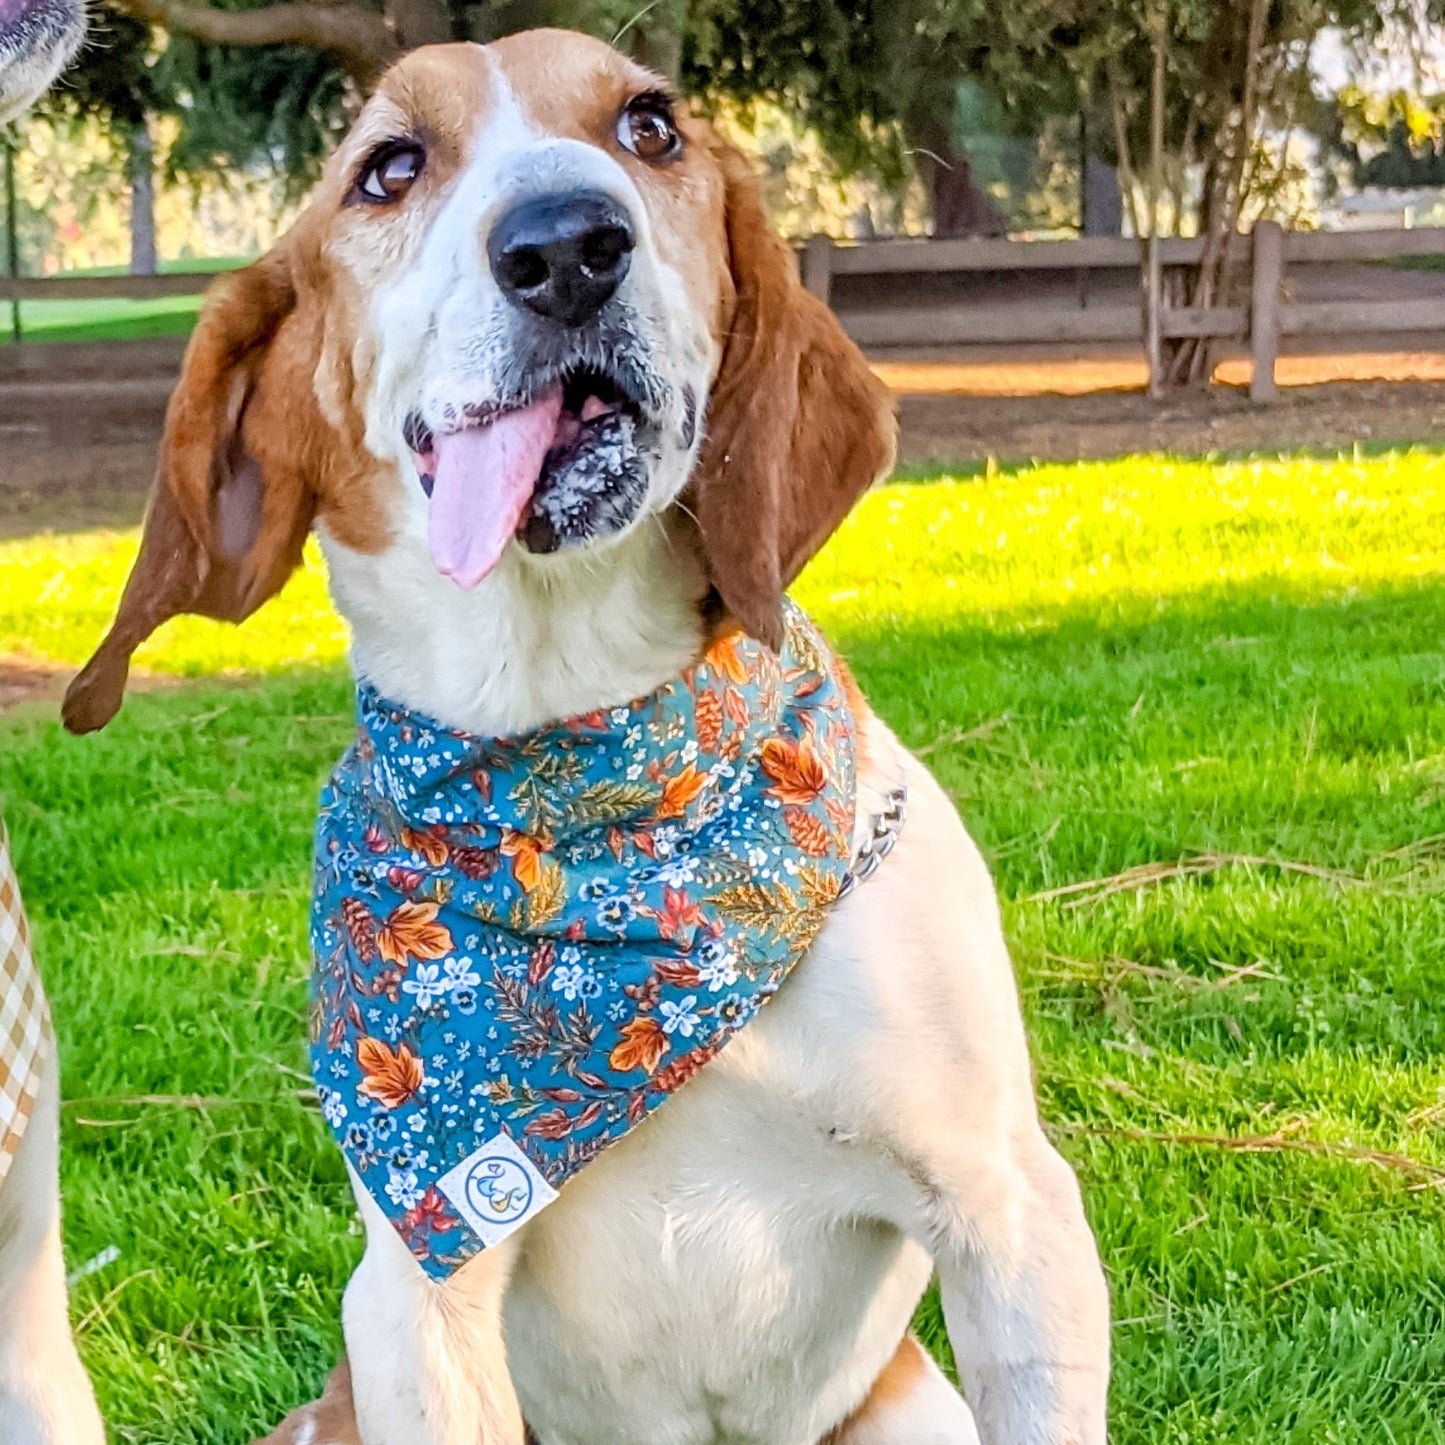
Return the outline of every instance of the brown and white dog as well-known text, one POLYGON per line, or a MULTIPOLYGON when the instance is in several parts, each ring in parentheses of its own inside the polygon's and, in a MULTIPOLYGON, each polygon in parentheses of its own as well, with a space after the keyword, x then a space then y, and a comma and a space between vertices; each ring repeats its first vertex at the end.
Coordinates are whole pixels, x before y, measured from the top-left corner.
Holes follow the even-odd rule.
MULTIPOLYGON (((144 543, 113 630, 71 689, 65 717, 76 731, 104 725, 119 705, 131 650, 162 621, 183 610, 239 621, 281 586, 316 529, 359 673, 386 694, 457 729, 504 735, 643 695, 682 672, 725 624, 776 642, 783 589, 892 460, 894 427, 886 395, 827 310, 801 289, 788 251, 769 229, 748 167, 701 122, 678 113, 661 80, 596 40, 540 30, 485 46, 449 45, 412 53, 381 81, 296 227, 271 255, 215 287, 172 400, 144 543), (632 450, 598 459, 607 417, 628 416, 632 450), (561 388, 539 437, 511 418, 561 388)), ((526 1226, 440 1284, 424 1276, 374 1204, 358 1190, 368 1245, 343 1304, 358 1439, 369 1445, 518 1445, 528 1428, 542 1445, 958 1445, 979 1436, 989 1445, 1098 1445, 1105 1437, 1109 1305, 1074 1177, 1041 1132, 1013 978, 987 869, 941 789, 858 697, 863 813, 901 779, 911 792, 909 824, 878 874, 843 900, 777 998, 653 1119, 607 1150, 526 1226), (935 1271, 968 1406, 908 1334, 911 1315, 935 1271)), ((319 1444, 352 1438, 343 1377, 326 1405, 277 1436, 319 1444)))

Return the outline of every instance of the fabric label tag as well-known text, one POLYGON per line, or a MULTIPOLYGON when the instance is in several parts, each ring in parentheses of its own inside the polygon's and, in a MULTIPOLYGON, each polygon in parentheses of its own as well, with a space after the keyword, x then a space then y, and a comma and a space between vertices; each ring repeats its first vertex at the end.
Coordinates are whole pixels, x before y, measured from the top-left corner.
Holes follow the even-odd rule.
POLYGON ((557 1193, 510 1137, 500 1132, 437 1181, 437 1186, 488 1248, 498 1243, 556 1199, 557 1193))

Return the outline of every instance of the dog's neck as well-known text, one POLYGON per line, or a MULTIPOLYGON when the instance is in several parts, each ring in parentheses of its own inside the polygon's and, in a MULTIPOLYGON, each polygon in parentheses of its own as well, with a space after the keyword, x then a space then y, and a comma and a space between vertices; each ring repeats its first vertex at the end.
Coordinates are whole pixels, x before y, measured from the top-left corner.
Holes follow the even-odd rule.
POLYGON ((680 517, 649 521, 621 540, 589 555, 564 552, 547 557, 532 557, 517 546, 509 547, 495 570, 470 592, 438 574, 420 538, 402 534, 384 553, 368 556, 342 546, 320 529, 334 600, 352 629, 352 668, 386 697, 431 717, 446 728, 502 737, 647 694, 694 663, 705 645, 701 604, 707 586, 695 543, 680 517))

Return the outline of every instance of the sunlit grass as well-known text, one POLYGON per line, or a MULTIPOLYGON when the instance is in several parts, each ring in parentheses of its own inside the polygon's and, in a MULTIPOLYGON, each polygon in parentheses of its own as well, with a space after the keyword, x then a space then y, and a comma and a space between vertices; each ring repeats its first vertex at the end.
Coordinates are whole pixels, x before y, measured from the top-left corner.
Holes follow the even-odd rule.
MULTIPOLYGON (((1048 625, 1067 615, 1117 619, 1151 616, 1169 599, 1214 597, 1244 586, 1300 601, 1363 587, 1437 575, 1445 564, 1445 453, 1425 448, 1349 458, 1278 458, 1222 462, 1156 457, 1010 468, 988 479, 893 484, 866 498, 796 591, 828 627, 946 624, 953 616, 1013 627, 1048 625)), ((137 550, 137 533, 126 530, 0 542, 0 650, 68 662, 82 662, 107 623, 137 550)), ((231 671, 266 671, 343 657, 346 633, 326 598, 323 565, 313 542, 305 566, 280 599, 240 629, 195 618, 172 623, 136 653, 139 666, 184 677, 231 671)))
MULTIPOLYGON (((143 299, 102 298, 26 300, 19 306, 22 340, 28 343, 75 342, 187 335, 194 326, 201 304, 201 294, 151 297, 143 299)), ((242 258, 193 258, 161 265, 161 272, 218 272, 246 264, 242 258)), ((0 347, 13 341, 11 305, 0 305, 0 347)), ((124 274, 124 267, 81 268, 66 274, 72 276, 118 276, 124 274)))
MULTIPOLYGON (((89 655, 114 613, 119 594, 137 553, 138 532, 97 532, 0 541, 0 651, 59 662, 79 663, 89 655)), ((320 552, 314 541, 308 544, 304 568, 293 577, 282 596, 239 628, 199 618, 181 618, 169 624, 136 653, 136 666, 166 674, 194 677, 231 672, 263 673, 305 664, 337 661, 345 654, 346 629, 329 602, 320 552)))
MULTIPOLYGON (((1445 453, 1423 449, 1368 457, 1215 463, 1146 458, 887 487, 866 501, 797 591, 845 650, 878 709, 943 778, 993 864, 1014 949, 1046 1118, 1080 1175, 1111 1277, 1117 1321, 1114 1439, 1129 1445, 1445 1441, 1445 1200, 1433 1170, 1445 1159, 1445 453), (1183 861, 1197 870, 1142 885, 1130 869, 1183 861), (1096 895, 1035 896, 1079 881, 1113 877, 1096 895)), ((71 741, 37 708, 0 716, 0 778, 66 1053, 67 1248, 75 1263, 116 1242, 121 1260, 76 1287, 82 1345, 120 1442, 242 1444, 316 1386, 338 1347, 338 1294, 358 1249, 339 1158, 303 1100, 306 873, 315 791, 348 732, 344 641, 315 558, 279 599, 240 630, 194 621, 169 626, 140 656, 148 669, 200 679, 187 687, 135 695, 107 733, 71 741)), ((134 535, 90 535, 0 544, 0 651, 77 663, 105 625, 135 546, 134 535)), ((933 1306, 920 1319, 928 1340, 942 1348, 933 1306)))

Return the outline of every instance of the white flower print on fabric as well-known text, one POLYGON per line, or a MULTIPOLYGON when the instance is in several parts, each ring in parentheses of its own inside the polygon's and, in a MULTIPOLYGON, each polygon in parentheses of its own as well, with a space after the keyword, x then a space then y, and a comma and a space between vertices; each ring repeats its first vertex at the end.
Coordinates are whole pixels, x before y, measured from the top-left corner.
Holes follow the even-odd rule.
POLYGON ((475 989, 481 985, 481 977, 474 969, 473 961, 469 958, 448 959, 443 961, 443 968, 445 975, 445 987, 447 991, 459 989, 475 989))
POLYGON ((344 1122, 348 1114, 347 1108, 339 1093, 323 1087, 319 1089, 321 1111, 325 1119, 334 1129, 344 1122))
POLYGON ((694 1012, 697 1002, 697 997, 690 995, 679 1001, 664 1000, 660 1006, 663 1032, 667 1034, 677 1033, 689 1039, 700 1022, 694 1012))
POLYGON ((552 976, 551 986, 554 992, 559 992, 569 1003, 580 997, 596 997, 601 991, 601 987, 594 975, 580 964, 562 966, 556 969, 552 976))
POLYGON ((415 977, 404 981, 401 986, 403 992, 415 995, 418 1009, 425 1010, 431 1008, 434 1002, 444 996, 454 986, 450 980, 441 978, 441 969, 436 964, 419 964, 417 968, 415 977))
POLYGON ((646 698, 505 739, 454 732, 359 687, 356 738, 323 792, 317 835, 312 924, 314 1017, 312 1060, 323 1115, 362 1182, 428 1274, 444 1279, 487 1244, 440 1184, 471 1156, 510 1140, 550 1192, 687 1083, 778 988, 819 930, 848 870, 855 811, 853 722, 828 649, 805 617, 789 603, 785 646, 778 655, 738 633, 717 641, 698 665, 646 698))
POLYGON ((394 1168, 390 1171, 385 1190, 387 1198, 404 1209, 410 1209, 421 1199, 422 1192, 416 1170, 398 1170, 394 1168))

